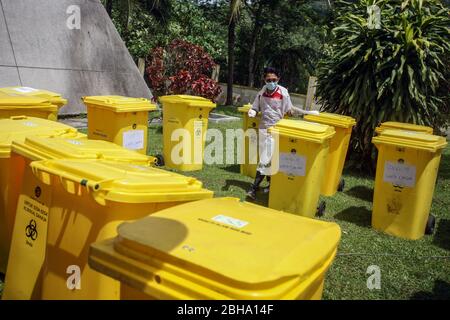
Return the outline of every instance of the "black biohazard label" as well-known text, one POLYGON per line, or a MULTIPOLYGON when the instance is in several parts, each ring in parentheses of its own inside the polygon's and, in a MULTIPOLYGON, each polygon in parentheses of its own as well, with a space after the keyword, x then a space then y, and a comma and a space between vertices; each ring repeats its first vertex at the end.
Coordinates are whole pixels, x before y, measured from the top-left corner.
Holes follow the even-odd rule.
POLYGON ((26 236, 28 238, 34 241, 36 240, 38 236, 37 225, 36 221, 33 219, 31 219, 25 230, 26 236))

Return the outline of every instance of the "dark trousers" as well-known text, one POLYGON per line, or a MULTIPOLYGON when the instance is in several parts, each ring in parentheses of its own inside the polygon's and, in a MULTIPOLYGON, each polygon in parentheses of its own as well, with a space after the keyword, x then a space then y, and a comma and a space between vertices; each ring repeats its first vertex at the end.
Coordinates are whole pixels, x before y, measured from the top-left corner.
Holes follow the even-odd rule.
POLYGON ((270 179, 271 177, 266 175, 262 175, 260 171, 257 170, 254 182, 251 186, 253 190, 256 190, 265 178, 270 184, 270 179))

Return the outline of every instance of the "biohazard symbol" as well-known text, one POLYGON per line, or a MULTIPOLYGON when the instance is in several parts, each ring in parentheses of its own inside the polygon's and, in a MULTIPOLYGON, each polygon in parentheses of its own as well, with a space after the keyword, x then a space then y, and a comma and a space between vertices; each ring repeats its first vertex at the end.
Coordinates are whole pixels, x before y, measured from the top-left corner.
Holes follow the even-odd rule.
POLYGON ((197 129, 195 132, 195 134, 198 138, 201 134, 201 129, 197 129))
POLYGON ((26 228, 26 237, 31 238, 33 241, 37 239, 38 234, 36 226, 36 221, 33 219, 32 218, 26 228))
POLYGON ((35 191, 35 195, 38 199, 39 198, 42 192, 41 188, 38 186, 36 187, 34 193, 35 191))

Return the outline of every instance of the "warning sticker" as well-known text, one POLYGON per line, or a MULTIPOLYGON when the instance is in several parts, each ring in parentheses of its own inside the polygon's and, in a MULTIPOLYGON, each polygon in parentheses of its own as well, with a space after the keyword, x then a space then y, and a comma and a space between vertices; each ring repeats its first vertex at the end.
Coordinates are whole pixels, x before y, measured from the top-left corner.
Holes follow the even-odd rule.
MULTIPOLYGON (((10 253, 7 267, 14 271, 8 274, 9 280, 13 284, 20 284, 20 289, 14 294, 17 299, 32 299, 37 284, 41 280, 40 276, 46 255, 47 233, 47 222, 49 211, 48 207, 42 204, 28 196, 22 194, 19 198, 10 249, 10 253)), ((35 192, 41 200, 45 196, 41 189, 36 187, 35 192)))
POLYGON ((202 138, 203 130, 203 122, 201 121, 194 121, 194 135, 195 139, 200 139, 202 138))
POLYGON ((300 156, 296 154, 292 153, 280 153, 279 159, 279 171, 283 172, 289 175, 298 176, 305 176, 306 172, 306 157, 304 156, 300 156))
POLYGON ((19 88, 14 88, 15 91, 23 93, 29 93, 38 91, 39 90, 29 87, 17 87, 19 88))
POLYGON ((130 131, 125 131, 123 134, 123 147, 128 149, 135 150, 143 149, 144 145, 144 130, 128 130, 130 131))
POLYGON ((48 215, 48 207, 29 197, 24 195, 22 195, 19 200, 19 203, 16 220, 16 224, 21 228, 23 233, 25 237, 26 244, 31 247, 33 247, 37 240, 46 242, 46 235, 48 215))
POLYGON ((414 187, 416 179, 416 166, 408 165, 401 163, 387 161, 385 162, 383 180, 386 182, 392 183, 394 185, 406 187, 414 187))

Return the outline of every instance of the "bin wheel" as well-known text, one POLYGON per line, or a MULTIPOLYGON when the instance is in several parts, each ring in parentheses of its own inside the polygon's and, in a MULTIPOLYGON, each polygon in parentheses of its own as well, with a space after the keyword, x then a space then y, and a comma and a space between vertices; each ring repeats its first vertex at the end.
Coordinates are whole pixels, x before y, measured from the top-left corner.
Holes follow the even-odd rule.
POLYGON ((342 192, 344 190, 345 186, 345 180, 342 178, 341 178, 338 185, 337 191, 342 192))
POLYGON ((434 216, 430 214, 428 218, 425 230, 425 233, 426 235, 430 235, 434 233, 435 225, 436 220, 434 216))
POLYGON ((155 156, 156 160, 156 166, 164 166, 165 162, 164 164, 164 159, 162 155, 160 154, 159 154, 155 156))
POLYGON ((324 215, 326 207, 326 202, 324 201, 320 201, 320 202, 317 208, 317 216, 322 217, 324 215))

